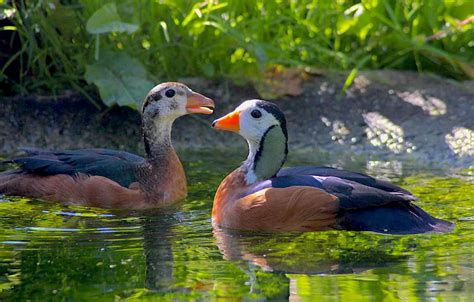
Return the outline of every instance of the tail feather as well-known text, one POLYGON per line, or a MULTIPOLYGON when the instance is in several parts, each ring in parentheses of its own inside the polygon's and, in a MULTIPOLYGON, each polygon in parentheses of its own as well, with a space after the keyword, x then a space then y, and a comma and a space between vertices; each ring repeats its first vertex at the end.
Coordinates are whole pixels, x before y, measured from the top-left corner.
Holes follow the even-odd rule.
POLYGON ((433 231, 431 232, 440 233, 448 233, 452 231, 453 231, 455 224, 449 221, 447 221, 440 219, 436 219, 435 217, 436 221, 436 223, 437 224, 433 225, 433 231))
POLYGON ((338 226, 342 229, 356 231, 368 231, 385 234, 409 234, 432 233, 446 233, 453 230, 454 224, 451 222, 435 218, 417 206, 410 203, 395 203, 383 207, 373 208, 367 208, 342 212, 339 218, 338 226))

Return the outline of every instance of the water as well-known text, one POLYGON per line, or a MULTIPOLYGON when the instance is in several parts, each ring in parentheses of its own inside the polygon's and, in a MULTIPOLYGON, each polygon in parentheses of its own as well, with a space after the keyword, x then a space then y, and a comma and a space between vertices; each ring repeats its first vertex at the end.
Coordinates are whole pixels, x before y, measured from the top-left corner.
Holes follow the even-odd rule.
POLYGON ((327 164, 365 172, 396 182, 411 190, 420 197, 419 205, 436 216, 456 222, 456 228, 452 234, 431 234, 404 236, 394 236, 349 232, 340 232, 260 234, 227 232, 212 229, 210 218, 213 193, 223 176, 237 165, 244 155, 225 152, 182 153, 190 185, 187 201, 170 210, 122 211, 59 205, 21 198, 0 197, 0 300, 68 300, 107 301, 125 299, 165 300, 254 299, 341 301, 409 301, 433 300, 440 301, 474 301, 474 295, 474 170, 465 170, 454 174, 447 170, 434 170, 404 162, 321 157, 317 160, 307 160, 318 156, 302 152, 292 155, 289 165, 314 164, 327 164))

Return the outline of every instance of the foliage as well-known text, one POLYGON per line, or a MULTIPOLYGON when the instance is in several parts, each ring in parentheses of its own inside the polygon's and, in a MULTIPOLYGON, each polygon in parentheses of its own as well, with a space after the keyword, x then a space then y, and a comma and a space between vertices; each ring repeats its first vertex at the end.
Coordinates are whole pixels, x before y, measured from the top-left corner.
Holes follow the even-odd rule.
POLYGON ((138 60, 129 57, 126 53, 122 52, 116 54, 109 51, 103 53, 99 60, 90 65, 86 66, 85 78, 89 83, 93 83, 98 86, 101 98, 107 106, 115 103, 119 105, 128 105, 136 109, 140 107, 141 102, 144 98, 146 94, 154 85, 146 77, 146 71, 138 60))
MULTIPOLYGON (((42 0, 38 1, 12 1, 11 7, 3 5, 4 10, 13 8, 12 26, 4 27, 3 30, 15 30, 21 41, 21 49, 1 68, 0 79, 13 81, 17 91, 23 93, 40 90, 55 91, 69 87, 82 91, 86 67, 94 65, 104 49, 118 53, 125 53, 136 61, 132 64, 141 68, 139 62, 144 66, 153 82, 191 76, 240 79, 257 78, 270 66, 280 65, 352 70, 351 77, 360 68, 392 68, 434 72, 459 79, 474 77, 474 21, 474 2, 470 0, 406 0, 400 1, 378 0, 347 1, 303 0, 282 1, 246 0, 197 1, 177 0, 148 1, 130 0, 72 0, 66 1, 42 0), (17 77, 5 72, 15 59, 21 61, 17 77)), ((125 64, 120 67, 126 72, 130 66, 125 64)), ((126 101, 133 105, 140 100, 126 101)), ((349 76, 345 86, 351 83, 349 76)))
POLYGON ((117 32, 121 33, 124 32, 131 33, 135 32, 138 28, 137 24, 133 24, 122 22, 120 17, 118 13, 116 4, 112 2, 113 3, 108 3, 103 6, 90 16, 88 20, 86 25, 86 29, 89 33, 94 34, 101 34, 106 33, 117 32))

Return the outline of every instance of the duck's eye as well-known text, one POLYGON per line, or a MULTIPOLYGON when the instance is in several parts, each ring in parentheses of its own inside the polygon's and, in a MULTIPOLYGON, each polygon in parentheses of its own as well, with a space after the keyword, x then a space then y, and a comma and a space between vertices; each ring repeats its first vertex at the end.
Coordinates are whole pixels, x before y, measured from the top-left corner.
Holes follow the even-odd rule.
POLYGON ((166 91, 165 94, 168 98, 172 98, 175 94, 176 93, 174 89, 170 89, 166 91))
POLYGON ((255 110, 252 111, 251 114, 252 117, 257 119, 261 117, 262 115, 261 111, 255 109, 255 110))

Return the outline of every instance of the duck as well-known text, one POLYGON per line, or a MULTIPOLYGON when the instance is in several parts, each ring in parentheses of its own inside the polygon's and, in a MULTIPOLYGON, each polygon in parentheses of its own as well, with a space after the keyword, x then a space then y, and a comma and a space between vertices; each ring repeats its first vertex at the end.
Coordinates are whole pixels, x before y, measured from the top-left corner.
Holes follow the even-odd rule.
POLYGON ((215 129, 237 133, 248 142, 248 156, 242 165, 226 176, 219 186, 214 197, 212 212, 212 222, 215 227, 227 229, 251 231, 295 231, 299 232, 332 230, 363 231, 386 234, 402 235, 409 234, 450 232, 455 225, 451 222, 435 218, 413 203, 418 200, 412 193, 394 184, 360 173, 329 167, 315 167, 309 166, 282 168, 288 153, 288 135, 286 117, 276 104, 262 100, 255 99, 245 101, 232 112, 214 121, 211 126, 215 129))
POLYGON ((4 161, 4 163, 17 165, 17 168, 0 173, 0 193, 6 195, 21 196, 49 201, 59 202, 69 205, 79 205, 93 207, 127 209, 143 209, 167 206, 185 198, 187 194, 187 182, 183 167, 173 147, 171 140, 172 123, 178 118, 188 114, 212 114, 215 106, 213 100, 192 90, 184 84, 176 82, 166 82, 158 85, 151 89, 145 98, 141 110, 142 129, 145 157, 128 152, 101 148, 52 151, 33 148, 23 148, 25 155, 4 161))

